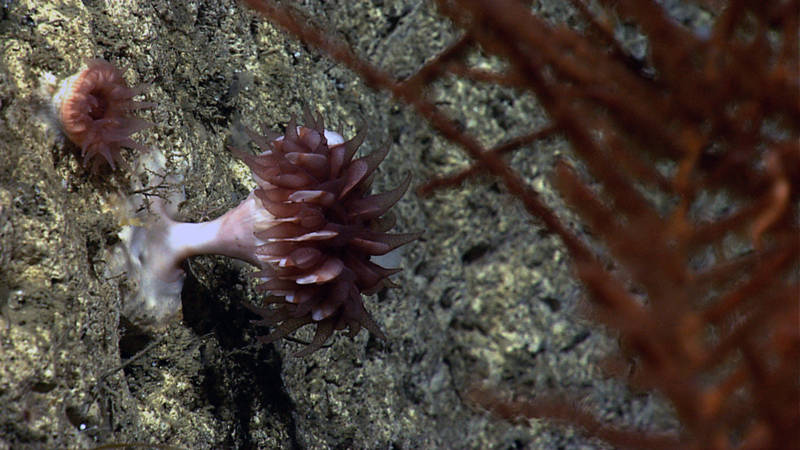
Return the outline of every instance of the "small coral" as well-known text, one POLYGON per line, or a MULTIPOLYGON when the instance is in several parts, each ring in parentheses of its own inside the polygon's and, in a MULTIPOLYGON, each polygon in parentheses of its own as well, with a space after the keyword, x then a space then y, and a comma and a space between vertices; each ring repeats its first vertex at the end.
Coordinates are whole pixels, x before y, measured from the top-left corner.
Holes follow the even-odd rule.
POLYGON ((154 103, 134 101, 134 97, 142 93, 147 88, 146 84, 130 88, 125 81, 120 70, 111 64, 101 59, 94 59, 87 62, 86 67, 61 83, 53 98, 53 106, 62 129, 68 138, 81 149, 84 168, 91 160, 93 172, 97 172, 104 160, 115 170, 117 161, 121 161, 120 152, 122 147, 146 151, 147 147, 129 137, 131 135, 154 124, 129 115, 134 111, 154 107, 154 103))

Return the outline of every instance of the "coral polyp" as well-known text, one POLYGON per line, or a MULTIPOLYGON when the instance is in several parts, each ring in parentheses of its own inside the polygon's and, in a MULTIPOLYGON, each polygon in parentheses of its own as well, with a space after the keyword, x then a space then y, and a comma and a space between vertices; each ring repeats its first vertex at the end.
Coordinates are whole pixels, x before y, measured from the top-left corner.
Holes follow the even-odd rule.
POLYGON ((137 282, 138 290, 126 307, 126 315, 149 324, 157 324, 178 313, 181 305, 180 294, 184 279, 182 263, 188 257, 204 254, 219 254, 248 262, 261 269, 253 275, 261 280, 259 289, 268 293, 264 306, 250 308, 262 317, 256 324, 276 327, 262 342, 272 342, 310 323, 317 326, 313 342, 297 354, 304 355, 319 349, 335 331, 347 328, 352 338, 364 327, 381 339, 385 336, 364 306, 362 298, 394 284, 387 278, 401 269, 383 267, 371 260, 417 238, 419 233, 393 234, 387 233, 395 224, 394 215, 389 211, 410 186, 410 176, 394 190, 371 195, 371 184, 377 168, 388 152, 384 150, 353 159, 364 135, 360 134, 347 142, 337 133, 324 129, 322 118, 306 113, 306 126, 298 126, 292 118, 283 136, 272 138, 249 133, 262 152, 255 155, 232 149, 250 167, 257 186, 241 204, 214 220, 202 223, 186 223, 172 220, 160 199, 155 201, 152 208, 159 216, 148 228, 136 227, 126 238, 125 258, 128 274, 137 282))
POLYGON ((255 251, 263 269, 255 275, 264 280, 259 289, 269 291, 268 306, 255 309, 263 318, 258 325, 276 325, 275 331, 260 340, 267 342, 276 340, 307 324, 314 323, 317 327, 313 342, 298 354, 307 354, 321 347, 335 330, 347 328, 351 337, 363 327, 381 338, 383 334, 364 306, 362 298, 392 284, 387 278, 401 269, 385 268, 371 261, 372 256, 382 255, 417 238, 419 233, 388 234, 396 219, 388 210, 403 196, 410 183, 410 176, 398 188, 379 194, 369 194, 374 172, 386 155, 386 149, 357 159, 352 159, 363 139, 362 133, 346 143, 339 134, 324 129, 322 117, 305 113, 306 126, 296 126, 294 119, 290 121, 283 136, 273 140, 250 133, 263 152, 256 156, 235 151, 249 166, 259 186, 254 193, 266 210, 274 216, 274 223, 255 232, 256 237, 265 242, 255 251))
POLYGON ((154 125, 150 122, 131 116, 134 111, 154 107, 154 103, 132 100, 146 89, 147 85, 131 87, 125 81, 120 70, 108 62, 100 59, 89 60, 85 68, 63 81, 54 95, 53 104, 59 124, 68 139, 80 148, 84 167, 91 163, 93 172, 97 172, 105 161, 114 169, 121 159, 120 152, 123 147, 145 151, 149 148, 130 138, 131 134, 154 125))

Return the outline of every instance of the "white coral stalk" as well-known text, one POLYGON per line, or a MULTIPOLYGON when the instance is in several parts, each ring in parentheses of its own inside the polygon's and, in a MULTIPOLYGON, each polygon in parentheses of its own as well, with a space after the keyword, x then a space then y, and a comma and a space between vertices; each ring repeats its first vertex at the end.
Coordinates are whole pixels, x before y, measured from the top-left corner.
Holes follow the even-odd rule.
POLYGON ((181 306, 180 295, 185 275, 181 265, 186 258, 206 254, 217 254, 238 259, 257 266, 262 266, 256 254, 257 247, 266 243, 255 236, 255 232, 268 228, 275 224, 273 216, 261 206, 260 201, 252 192, 243 202, 220 217, 211 221, 199 223, 188 223, 175 221, 167 213, 163 201, 158 198, 153 204, 153 209, 158 215, 157 219, 147 227, 129 227, 122 235, 126 257, 128 277, 138 285, 134 297, 126 301, 125 315, 144 325, 157 325, 178 314, 181 306))

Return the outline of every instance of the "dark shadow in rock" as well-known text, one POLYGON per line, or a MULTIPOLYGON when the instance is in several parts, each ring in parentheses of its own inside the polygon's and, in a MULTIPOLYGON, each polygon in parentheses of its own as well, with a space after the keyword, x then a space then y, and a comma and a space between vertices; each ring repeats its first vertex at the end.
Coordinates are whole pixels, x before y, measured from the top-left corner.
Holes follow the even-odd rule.
POLYGON ((257 448, 259 443, 252 441, 250 428, 254 414, 260 409, 265 410, 266 424, 261 416, 260 427, 284 428, 291 448, 301 448, 296 435, 296 426, 293 415, 294 403, 285 390, 281 377, 282 360, 273 345, 258 345, 254 336, 255 328, 249 321, 259 318, 245 307, 244 284, 242 272, 224 264, 215 264, 203 267, 211 270, 204 283, 188 273, 182 293, 183 322, 198 335, 213 334, 222 353, 217 353, 208 346, 201 346, 201 380, 197 387, 199 396, 206 399, 213 406, 215 416, 230 425, 223 446, 239 448, 257 448))
POLYGON ((120 358, 123 362, 134 356, 152 342, 153 336, 149 333, 131 322, 124 316, 120 316, 119 329, 120 338, 119 343, 120 358))

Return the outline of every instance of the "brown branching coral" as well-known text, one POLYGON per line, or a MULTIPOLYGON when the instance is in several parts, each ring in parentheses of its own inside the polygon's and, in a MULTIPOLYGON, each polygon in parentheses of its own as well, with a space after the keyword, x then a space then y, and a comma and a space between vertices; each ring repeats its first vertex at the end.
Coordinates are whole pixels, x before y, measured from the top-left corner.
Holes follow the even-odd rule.
POLYGON ((472 398, 507 418, 552 417, 579 425, 612 444, 624 447, 680 445, 697 448, 780 448, 800 441, 800 278, 800 230, 797 207, 800 196, 800 76, 798 72, 798 27, 800 4, 797 0, 715 2, 717 14, 708 32, 695 31, 676 23, 656 1, 603 0, 593 7, 579 0, 572 2, 585 18, 585 32, 549 24, 532 14, 524 1, 439 0, 440 12, 464 32, 459 39, 403 82, 370 64, 289 9, 261 0, 244 0, 275 23, 357 72, 369 86, 387 91, 422 115, 437 130, 478 162, 462 173, 430 182, 422 191, 453 186, 475 173, 485 171, 500 179, 511 194, 565 242, 597 318, 620 334, 623 356, 636 361, 629 383, 661 392, 673 405, 684 427, 673 438, 601 427, 591 416, 537 401, 506 400, 491 390, 474 389, 472 398), (433 101, 427 87, 444 75, 509 86, 534 94, 550 116, 552 126, 515 138, 510 136, 504 145, 488 151, 433 101), (562 160, 552 173, 562 195, 594 233, 595 242, 588 242, 552 211, 520 173, 502 159, 501 155, 553 132, 566 136, 582 166, 562 160), (650 46, 647 59, 635 59, 618 40, 604 8, 638 27, 650 46), (501 58, 508 66, 500 72, 489 72, 470 67, 464 55, 475 50, 501 58), (727 208, 714 208, 708 198, 720 198, 727 208))

